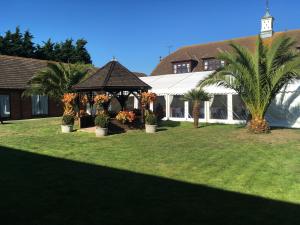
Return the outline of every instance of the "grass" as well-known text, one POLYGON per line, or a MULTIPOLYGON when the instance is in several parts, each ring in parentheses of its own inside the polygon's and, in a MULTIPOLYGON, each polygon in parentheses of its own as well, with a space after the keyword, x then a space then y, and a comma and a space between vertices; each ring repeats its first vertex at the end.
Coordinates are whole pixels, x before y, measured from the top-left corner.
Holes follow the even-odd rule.
POLYGON ((97 138, 92 133, 76 132, 69 134, 60 134, 59 118, 20 121, 0 126, 0 219, 8 224, 135 224, 293 224, 299 224, 300 202, 300 130, 278 129, 269 134, 259 135, 248 134, 242 127, 227 125, 211 125, 195 130, 190 123, 166 122, 157 134, 146 134, 141 131, 131 131, 125 134, 112 135, 105 138, 97 138))

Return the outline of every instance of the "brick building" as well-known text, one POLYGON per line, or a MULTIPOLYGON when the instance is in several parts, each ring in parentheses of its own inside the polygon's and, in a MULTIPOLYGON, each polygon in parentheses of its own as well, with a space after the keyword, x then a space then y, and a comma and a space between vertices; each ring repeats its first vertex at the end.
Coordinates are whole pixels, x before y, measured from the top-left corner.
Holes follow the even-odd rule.
POLYGON ((3 120, 15 119, 25 119, 41 117, 54 116, 60 116, 62 113, 62 107, 60 103, 51 99, 46 96, 39 96, 23 97, 22 94, 26 88, 27 83, 34 74, 47 66, 47 61, 43 60, 31 59, 19 57, 0 55, 0 114, 3 120))

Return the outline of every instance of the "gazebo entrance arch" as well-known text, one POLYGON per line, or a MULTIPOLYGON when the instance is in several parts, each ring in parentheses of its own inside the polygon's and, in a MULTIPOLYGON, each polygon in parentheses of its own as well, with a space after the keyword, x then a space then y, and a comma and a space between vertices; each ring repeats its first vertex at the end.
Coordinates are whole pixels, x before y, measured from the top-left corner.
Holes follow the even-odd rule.
POLYGON ((120 104, 122 110, 124 110, 129 97, 134 96, 140 103, 140 96, 142 92, 147 92, 151 87, 140 79, 134 74, 116 60, 112 60, 93 74, 88 78, 80 83, 73 86, 73 90, 76 91, 79 95, 87 95, 90 106, 94 104, 93 100, 96 93, 108 95, 117 99, 120 104))

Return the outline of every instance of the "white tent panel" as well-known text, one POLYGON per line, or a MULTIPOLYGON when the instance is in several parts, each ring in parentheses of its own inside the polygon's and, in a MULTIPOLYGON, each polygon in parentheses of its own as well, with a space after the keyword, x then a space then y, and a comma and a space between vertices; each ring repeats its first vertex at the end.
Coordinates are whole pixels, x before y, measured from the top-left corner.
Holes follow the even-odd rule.
POLYGON ((211 71, 209 72, 197 72, 193 73, 173 74, 163 75, 157 76, 141 77, 141 79, 152 87, 151 91, 159 95, 170 94, 181 94, 181 95, 192 89, 196 87, 199 82, 200 81, 204 79, 212 73, 211 71))
POLYGON ((282 92, 276 95, 275 99, 272 102, 268 109, 266 114, 266 118, 270 123, 272 126, 289 127, 296 128, 300 128, 300 99, 299 86, 296 88, 293 84, 293 86, 288 85, 285 92, 282 92), (293 91, 290 90, 297 90, 298 88, 298 91, 291 92, 293 91))
MULTIPOLYGON (((157 76, 141 77, 141 79, 152 87, 151 91, 159 95, 182 95, 193 89, 197 86, 199 82, 203 80, 213 73, 213 71, 209 71, 205 72, 196 72, 192 73, 174 74, 163 75, 157 76)), ((212 85, 204 88, 208 93, 217 94, 235 94, 235 91, 222 87, 216 85, 212 85)))

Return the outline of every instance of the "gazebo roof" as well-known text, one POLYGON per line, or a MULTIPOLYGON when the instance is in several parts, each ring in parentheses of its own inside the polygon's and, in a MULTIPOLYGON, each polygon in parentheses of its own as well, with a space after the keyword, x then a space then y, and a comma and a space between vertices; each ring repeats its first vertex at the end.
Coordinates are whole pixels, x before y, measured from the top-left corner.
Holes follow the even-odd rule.
POLYGON ((112 60, 104 66, 95 72, 95 73, 85 80, 73 86, 73 89, 77 91, 95 91, 99 90, 108 91, 115 91, 122 90, 126 91, 139 90, 147 90, 152 88, 140 79, 132 72, 118 62, 119 61, 112 60))

